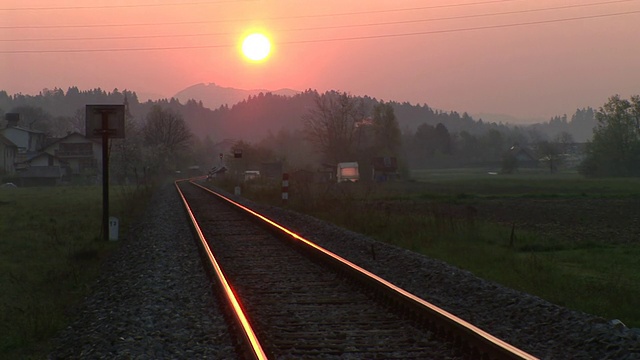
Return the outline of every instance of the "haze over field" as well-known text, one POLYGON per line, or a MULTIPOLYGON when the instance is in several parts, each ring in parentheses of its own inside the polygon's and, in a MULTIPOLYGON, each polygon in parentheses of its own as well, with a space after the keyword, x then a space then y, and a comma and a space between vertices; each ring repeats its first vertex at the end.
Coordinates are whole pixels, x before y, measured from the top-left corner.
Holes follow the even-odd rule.
POLYGON ((195 84, 210 83, 237 89, 307 89, 347 91, 355 95, 368 95, 378 99, 424 103, 435 108, 475 114, 490 120, 494 113, 516 121, 548 120, 552 116, 574 113, 577 108, 601 106, 613 93, 626 97, 640 92, 640 73, 634 70, 640 61, 640 50, 634 43, 635 34, 640 33, 640 1, 636 0, 470 0, 398 1, 370 0, 305 2, 292 0, 230 1, 146 1, 4 0, 0 6, 0 88, 10 93, 36 94, 44 88, 77 86, 82 89, 130 89, 141 93, 169 97, 195 84), (272 40, 272 52, 265 62, 253 62, 244 60, 239 49, 242 36, 253 30, 264 32, 272 40))

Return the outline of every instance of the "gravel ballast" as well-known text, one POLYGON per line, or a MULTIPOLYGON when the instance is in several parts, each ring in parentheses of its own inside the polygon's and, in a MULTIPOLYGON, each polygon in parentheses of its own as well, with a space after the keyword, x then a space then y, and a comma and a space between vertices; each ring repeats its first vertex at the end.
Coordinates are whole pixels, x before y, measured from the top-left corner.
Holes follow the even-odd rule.
MULTIPOLYGON (((77 319, 55 339, 55 350, 50 355, 50 359, 89 358, 194 358, 227 359, 236 357, 226 324, 211 290, 211 286, 201 264, 199 255, 174 187, 166 186, 155 195, 143 222, 132 231, 107 266, 93 293, 78 310, 77 319)), ((506 288, 444 263, 337 227, 310 217, 275 207, 256 205, 246 200, 235 198, 245 205, 250 206, 333 252, 536 356, 545 359, 640 359, 640 332, 636 329, 629 329, 620 323, 560 307, 534 296, 506 288)))
POLYGON ((203 269, 197 247, 181 206, 181 201, 173 185, 167 185, 155 194, 141 223, 126 236, 121 246, 106 265, 93 293, 78 310, 75 321, 55 339, 55 350, 50 354, 49 359, 232 359, 236 357, 226 322, 220 312, 220 307, 213 295, 211 284, 203 269))

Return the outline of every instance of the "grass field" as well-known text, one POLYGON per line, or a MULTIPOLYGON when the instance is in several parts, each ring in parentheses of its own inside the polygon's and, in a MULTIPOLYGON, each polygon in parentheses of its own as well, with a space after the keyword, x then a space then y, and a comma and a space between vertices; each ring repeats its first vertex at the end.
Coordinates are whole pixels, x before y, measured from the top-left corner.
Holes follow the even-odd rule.
MULTIPOLYGON (((90 289, 90 285, 98 275, 101 263, 119 242, 104 242, 101 237, 102 187, 42 187, 38 188, 0 188, 0 289, 0 354, 0 358, 41 358, 46 357, 48 339, 66 324, 73 308, 90 289)), ((110 213, 120 219, 120 236, 126 233, 126 229, 144 206, 149 192, 123 187, 111 187, 110 192, 110 213)))
MULTIPOLYGON (((415 170, 412 180, 385 184, 328 184, 316 186, 297 186, 291 183, 289 207, 388 242, 443 260, 472 272, 481 277, 539 296, 557 304, 610 319, 618 318, 631 327, 640 327, 640 309, 636 306, 640 291, 640 179, 586 179, 575 173, 550 174, 543 171, 523 171, 514 175, 491 174, 481 169, 415 170)), ((278 205, 279 188, 274 188, 272 192, 254 191, 249 184, 243 189, 245 196, 278 205)))

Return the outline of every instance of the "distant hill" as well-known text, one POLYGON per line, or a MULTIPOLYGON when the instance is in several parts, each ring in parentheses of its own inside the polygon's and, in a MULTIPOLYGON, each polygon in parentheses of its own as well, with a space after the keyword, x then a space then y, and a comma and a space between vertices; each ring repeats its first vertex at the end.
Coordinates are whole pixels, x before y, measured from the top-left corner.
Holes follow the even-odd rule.
POLYGON ((296 90, 286 89, 273 90, 257 89, 247 90, 223 87, 219 86, 214 83, 205 84, 201 83, 189 87, 176 93, 173 97, 184 103, 191 99, 202 102, 205 107, 212 109, 216 109, 223 105, 233 106, 241 101, 246 99, 250 96, 254 96, 260 93, 271 93, 275 95, 289 96, 293 96, 301 92, 296 90))

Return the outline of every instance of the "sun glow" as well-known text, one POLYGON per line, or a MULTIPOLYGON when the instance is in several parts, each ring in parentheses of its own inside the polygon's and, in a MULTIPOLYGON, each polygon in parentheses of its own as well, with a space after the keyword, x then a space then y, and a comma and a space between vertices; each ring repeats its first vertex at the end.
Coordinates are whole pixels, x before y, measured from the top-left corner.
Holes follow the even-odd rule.
POLYGON ((242 45, 242 52, 247 59, 254 61, 262 61, 266 59, 270 53, 271 49, 271 43, 267 36, 261 33, 252 33, 244 38, 242 45))

